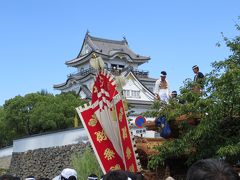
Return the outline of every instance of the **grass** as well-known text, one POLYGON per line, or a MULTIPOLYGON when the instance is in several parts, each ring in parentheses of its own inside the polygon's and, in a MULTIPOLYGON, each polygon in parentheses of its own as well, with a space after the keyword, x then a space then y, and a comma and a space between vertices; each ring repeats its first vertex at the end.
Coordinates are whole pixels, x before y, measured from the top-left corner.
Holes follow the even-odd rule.
POLYGON ((100 178, 103 174, 103 173, 98 162, 94 153, 88 146, 85 151, 82 153, 77 153, 72 156, 72 164, 73 168, 77 171, 78 175, 78 180, 86 180, 87 178, 90 174, 94 174, 98 176, 100 178))

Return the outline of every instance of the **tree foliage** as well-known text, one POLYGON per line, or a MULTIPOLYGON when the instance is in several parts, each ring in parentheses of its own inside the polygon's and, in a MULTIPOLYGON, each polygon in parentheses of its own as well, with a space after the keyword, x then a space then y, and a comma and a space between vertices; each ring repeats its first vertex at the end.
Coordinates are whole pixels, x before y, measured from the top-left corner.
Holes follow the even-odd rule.
POLYGON ((0 122, 1 134, 0 146, 11 144, 12 139, 24 136, 29 135, 40 133, 53 130, 65 129, 66 128, 73 127, 73 121, 76 114, 75 108, 83 104, 79 97, 78 97, 72 93, 64 93, 57 95, 50 94, 45 91, 40 92, 27 94, 24 96, 17 96, 13 98, 6 101, 2 108, 0 106, 0 122))
MULTIPOLYGON (((231 54, 227 59, 212 63, 213 70, 205 77, 205 91, 202 93, 195 93, 191 90, 195 83, 189 79, 185 81, 184 85, 180 90, 179 98, 185 102, 184 104, 177 103, 172 101, 167 105, 161 106, 155 102, 153 112, 149 113, 155 116, 160 114, 165 116, 170 120, 175 121, 176 117, 184 114, 190 117, 199 117, 201 120, 198 126, 194 127, 185 122, 178 124, 181 131, 179 138, 172 141, 168 141, 158 148, 159 154, 152 156, 148 166, 153 168, 160 165, 164 164, 165 160, 172 157, 179 157, 188 155, 186 163, 190 164, 197 160, 204 158, 216 157, 223 158, 232 163, 237 163, 240 159, 240 36, 238 36, 233 39, 224 38, 226 45, 230 50, 231 54), (160 111, 156 111, 160 106, 160 111)), ((240 31, 238 24, 237 26, 238 31, 240 31)))

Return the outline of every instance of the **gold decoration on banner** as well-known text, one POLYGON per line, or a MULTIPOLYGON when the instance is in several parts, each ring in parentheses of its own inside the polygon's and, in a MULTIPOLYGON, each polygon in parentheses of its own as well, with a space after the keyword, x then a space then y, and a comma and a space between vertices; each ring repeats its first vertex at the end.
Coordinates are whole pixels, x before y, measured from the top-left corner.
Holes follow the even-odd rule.
POLYGON ((128 160, 131 158, 131 153, 132 155, 130 148, 128 146, 126 149, 126 156, 128 160))
POLYGON ((111 116, 113 121, 117 121, 117 119, 115 107, 113 107, 111 111, 111 116))
POLYGON ((129 171, 131 172, 135 172, 134 164, 131 164, 129 167, 129 171))
POLYGON ((98 131, 94 133, 96 136, 97 141, 100 143, 105 140, 107 140, 107 137, 103 129, 102 131, 98 131))
POLYGON ((128 104, 127 100, 123 100, 123 104, 125 111, 128 111, 128 104))
POLYGON ((122 137, 125 141, 126 138, 128 138, 127 130, 126 125, 123 129, 122 127, 122 137))
POLYGON ((103 79, 103 77, 101 76, 99 76, 100 80, 100 84, 101 82, 100 87, 102 88, 104 84, 103 79))
POLYGON ((97 118, 95 114, 91 116, 93 117, 89 120, 88 125, 94 127, 97 123, 97 118))
POLYGON ((115 158, 115 154, 111 149, 107 148, 104 152, 104 155, 105 159, 110 160, 114 158, 115 158))
POLYGON ((112 170, 121 170, 121 168, 119 164, 114 165, 116 166, 112 166, 111 165, 110 170, 114 171, 112 170))
POLYGON ((96 59, 97 57, 96 53, 93 53, 92 56, 93 59, 96 59))
POLYGON ((93 87, 93 92, 96 93, 98 92, 98 90, 96 86, 93 87))
POLYGON ((107 87, 107 91, 111 90, 110 89, 110 82, 108 80, 107 87))
POLYGON ((119 114, 119 121, 122 122, 123 114, 123 108, 121 106, 119 114))

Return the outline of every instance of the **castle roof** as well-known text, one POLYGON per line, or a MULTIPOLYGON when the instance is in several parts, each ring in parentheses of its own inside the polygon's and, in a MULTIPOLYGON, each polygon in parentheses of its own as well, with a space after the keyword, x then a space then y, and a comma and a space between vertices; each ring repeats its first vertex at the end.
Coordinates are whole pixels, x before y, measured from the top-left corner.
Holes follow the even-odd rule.
POLYGON ((103 57, 109 58, 113 57, 117 54, 125 55, 128 56, 131 61, 139 64, 139 65, 144 63, 149 60, 150 60, 150 57, 142 56, 132 51, 129 47, 126 38, 122 40, 112 40, 101 38, 90 36, 88 32, 87 32, 84 39, 81 50, 76 58, 65 62, 66 65, 71 66, 76 66, 83 61, 91 56, 92 53, 95 53, 103 57), (82 51, 85 44, 87 44, 91 49, 91 51, 85 54, 82 51))

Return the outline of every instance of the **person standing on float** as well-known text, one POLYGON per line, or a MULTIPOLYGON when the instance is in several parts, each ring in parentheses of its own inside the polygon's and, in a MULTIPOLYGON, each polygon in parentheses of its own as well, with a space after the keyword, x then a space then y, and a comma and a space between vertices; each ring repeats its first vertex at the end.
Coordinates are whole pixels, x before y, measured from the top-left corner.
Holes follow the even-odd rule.
POLYGON ((171 97, 171 93, 170 89, 169 84, 166 79, 167 73, 164 71, 162 71, 160 75, 160 78, 156 81, 155 85, 154 92, 156 99, 157 99, 164 102, 168 103, 169 98, 171 97))

